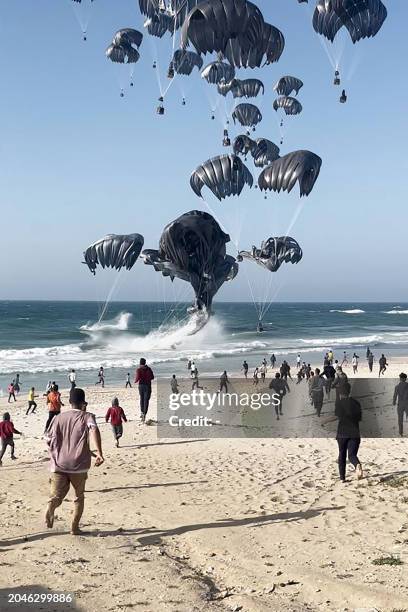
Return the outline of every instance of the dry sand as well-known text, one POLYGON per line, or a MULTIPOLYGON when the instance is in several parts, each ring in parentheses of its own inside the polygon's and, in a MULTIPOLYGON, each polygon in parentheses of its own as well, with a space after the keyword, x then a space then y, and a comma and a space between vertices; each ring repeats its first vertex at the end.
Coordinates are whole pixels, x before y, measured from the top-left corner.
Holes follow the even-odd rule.
MULTIPOLYGON (((88 388, 89 411, 95 413, 101 426, 105 459, 104 465, 89 472, 83 527, 90 534, 74 538, 69 532, 73 493, 59 510, 53 531, 44 527, 44 515, 48 493, 47 450, 41 436, 46 418, 44 399, 39 398, 37 414, 26 417, 26 392, 13 406, 0 399, 0 412, 9 408, 16 427, 25 433, 23 440, 16 436, 16 461, 11 463, 7 450, 0 473, 0 611, 31 609, 101 611, 132 610, 185 612, 215 610, 296 612, 377 609, 383 611, 408 610, 408 516, 407 439, 363 440, 360 454, 366 477, 358 483, 348 467, 350 480, 345 485, 338 481, 335 440, 236 439, 158 440, 155 427, 138 424, 137 390, 88 388), (8 592, 46 592, 50 590, 76 593, 76 607, 52 605, 45 607, 7 605, 8 592), (105 425, 103 417, 113 395, 117 393, 129 418, 120 449, 115 449, 109 425, 105 425), (389 557, 402 561, 400 565, 375 565, 373 561, 389 557)), ((398 363, 386 373, 395 377, 402 367, 398 363)))

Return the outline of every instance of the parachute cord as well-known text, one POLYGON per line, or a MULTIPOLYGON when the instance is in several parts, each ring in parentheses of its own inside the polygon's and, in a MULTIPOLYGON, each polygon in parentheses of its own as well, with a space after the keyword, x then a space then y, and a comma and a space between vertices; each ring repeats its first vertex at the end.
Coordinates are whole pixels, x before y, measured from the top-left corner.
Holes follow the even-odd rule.
POLYGON ((112 285, 110 291, 109 291, 107 296, 103 307, 98 320, 98 323, 100 323, 104 317, 111 301, 113 295, 117 288, 122 276, 123 270, 123 268, 121 268, 112 285))
POLYGON ((84 0, 80 4, 72 1, 73 0, 68 0, 74 13, 76 19, 80 27, 83 34, 85 35, 87 31, 90 20, 91 8, 91 4, 90 0, 84 0))
POLYGON ((163 88, 161 79, 160 74, 160 66, 157 46, 153 36, 149 36, 149 41, 151 53, 152 60, 153 60, 156 66, 154 69, 156 73, 156 78, 157 80, 160 93, 160 96, 163 97, 163 88))
MULTIPOLYGON (((172 38, 172 53, 171 58, 173 58, 175 49, 176 41, 177 30, 176 23, 177 25, 177 21, 175 18, 174 22, 174 26, 172 38)), ((174 73, 174 75, 172 79, 170 79, 170 80, 162 95, 163 99, 165 97, 173 82, 177 77, 177 73, 174 73)))

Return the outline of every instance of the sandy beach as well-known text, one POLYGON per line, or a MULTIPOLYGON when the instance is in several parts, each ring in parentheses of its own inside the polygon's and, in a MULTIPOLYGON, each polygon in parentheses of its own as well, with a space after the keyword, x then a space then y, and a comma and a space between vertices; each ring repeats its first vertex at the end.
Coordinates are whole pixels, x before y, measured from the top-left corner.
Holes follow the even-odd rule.
MULTIPOLYGON (((75 606, 63 608, 89 611, 138 609, 189 612, 195 610, 293 611, 376 609, 383 611, 402 610, 407 607, 408 517, 406 466, 407 443, 405 439, 363 440, 360 454, 366 477, 358 483, 349 468, 349 482, 343 484, 338 481, 336 458, 337 445, 334 439, 244 439, 157 439, 155 426, 139 425, 136 389, 87 388, 88 410, 95 413, 101 428, 105 459, 103 467, 90 469, 83 525, 88 534, 77 538, 69 534, 72 492, 59 510, 53 531, 44 527, 44 514, 48 493, 47 451, 42 435, 46 414, 44 399, 39 397, 37 414, 26 416, 26 394, 11 405, 2 397, 0 411, 10 410, 15 426, 25 434, 23 440, 16 436, 16 462, 5 456, 1 470, 0 521, 2 525, 0 595, 0 610, 16 610, 16 606, 7 603, 7 593, 63 591, 75 594, 75 606), (120 449, 115 449, 109 424, 104 424, 104 413, 116 393, 129 418, 120 449), (391 558, 391 565, 381 563, 391 558)), ((386 371, 389 377, 397 376, 402 366, 395 364, 386 371)), ((155 419, 154 396, 150 416, 155 419)), ((44 609, 62 609, 53 603, 44 609)), ((62 392, 67 406, 67 391, 62 392)))

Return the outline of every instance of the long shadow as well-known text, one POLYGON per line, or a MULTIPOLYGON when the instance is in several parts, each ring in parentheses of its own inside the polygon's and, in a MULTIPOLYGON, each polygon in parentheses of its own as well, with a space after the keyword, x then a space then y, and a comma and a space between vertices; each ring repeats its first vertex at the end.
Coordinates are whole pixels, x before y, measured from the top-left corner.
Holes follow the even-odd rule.
MULTIPOLYGON (((341 510, 346 506, 332 506, 301 511, 281 513, 259 516, 247 517, 239 519, 221 519, 212 523, 200 523, 181 526, 166 530, 153 528, 119 529, 101 531, 103 530, 84 531, 84 536, 89 537, 106 537, 115 536, 117 537, 137 535, 140 546, 143 546, 161 543, 162 538, 174 536, 196 531, 208 529, 243 527, 258 526, 269 524, 285 522, 289 523, 304 520, 309 520, 318 516, 323 512, 341 510)), ((3 541, 0 543, 4 546, 11 546, 29 542, 33 542, 51 537, 63 535, 67 535, 69 531, 47 531, 3 541)))
POLYGON ((166 487, 195 484, 208 483, 208 480, 199 480, 195 481, 186 481, 166 483, 153 483, 145 484, 138 486, 130 486, 116 487, 106 488, 97 490, 86 490, 86 493, 105 493, 114 491, 127 490, 136 490, 153 488, 158 487, 166 487))
POLYGON ((177 441, 166 442, 162 442, 150 443, 130 445, 124 445, 119 448, 144 448, 156 446, 173 445, 185 444, 189 444, 197 442, 206 442, 210 440, 208 439, 191 439, 187 440, 177 441))
POLYGON ((400 477, 404 476, 408 474, 408 470, 401 470, 397 471, 384 473, 370 474, 370 478, 372 478, 377 477, 381 479, 381 482, 386 482, 392 480, 396 477, 400 477))

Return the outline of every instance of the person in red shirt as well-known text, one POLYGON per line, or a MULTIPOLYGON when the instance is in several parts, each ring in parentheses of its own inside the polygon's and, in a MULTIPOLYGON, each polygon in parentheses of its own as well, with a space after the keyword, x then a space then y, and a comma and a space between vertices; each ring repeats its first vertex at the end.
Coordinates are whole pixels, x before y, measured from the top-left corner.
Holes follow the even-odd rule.
POLYGON ((116 396, 112 401, 112 405, 107 411, 105 418, 106 422, 110 421, 114 437, 116 441, 116 447, 119 447, 119 441, 123 434, 123 426, 122 421, 127 422, 127 419, 123 409, 119 405, 119 401, 116 396))
POLYGON ((0 458, 0 467, 2 464, 2 459, 7 447, 10 446, 11 450, 11 459, 14 460, 16 459, 14 452, 14 443, 13 434, 15 433, 19 435, 23 435, 17 430, 16 430, 13 423, 10 419, 10 414, 7 412, 3 414, 3 419, 0 423, 0 439, 1 443, 0 458))
POLYGON ((152 369, 146 365, 146 361, 145 357, 140 359, 140 364, 136 371, 135 380, 135 384, 138 383, 138 385, 140 400, 141 421, 144 423, 146 419, 146 415, 148 410, 151 393, 151 383, 154 378, 154 375, 152 369))

